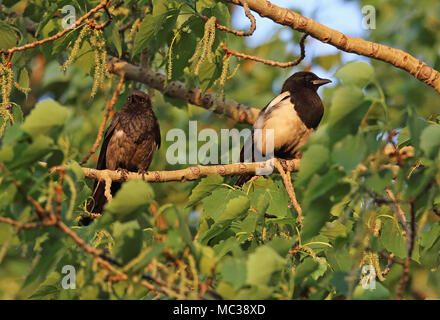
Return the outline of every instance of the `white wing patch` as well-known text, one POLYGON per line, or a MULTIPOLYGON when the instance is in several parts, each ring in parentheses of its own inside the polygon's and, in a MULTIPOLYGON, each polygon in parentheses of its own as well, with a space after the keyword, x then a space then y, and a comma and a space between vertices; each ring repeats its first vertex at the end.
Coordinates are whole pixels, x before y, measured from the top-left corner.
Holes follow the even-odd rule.
POLYGON ((277 104, 285 98, 291 95, 289 91, 285 91, 273 99, 268 105, 266 109, 266 111, 267 111, 275 105, 277 104))

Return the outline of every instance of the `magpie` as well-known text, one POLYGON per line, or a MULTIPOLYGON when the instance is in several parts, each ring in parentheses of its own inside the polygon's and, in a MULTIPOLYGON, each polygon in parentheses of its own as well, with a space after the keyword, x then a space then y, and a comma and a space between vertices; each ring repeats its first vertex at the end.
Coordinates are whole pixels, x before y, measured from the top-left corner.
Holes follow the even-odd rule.
MULTIPOLYGON (((156 149, 160 148, 161 140, 159 123, 153 111, 151 102, 149 96, 143 92, 136 90, 130 93, 124 106, 119 111, 115 113, 110 124, 106 130, 97 165, 97 169, 103 169, 118 170, 124 173, 128 171, 137 171, 140 173, 145 173, 149 167, 156 149)), ((105 188, 105 184, 99 181, 95 181, 92 197, 87 204, 87 212, 102 213, 103 207, 106 202, 106 198, 104 194, 105 188)), ((113 196, 120 189, 121 183, 112 181, 111 190, 113 196)))
MULTIPOLYGON (((251 137, 245 144, 241 151, 240 158, 240 162, 245 162, 256 161, 253 150, 254 146, 264 157, 266 154, 266 144, 265 139, 267 130, 273 129, 274 153, 274 157, 288 160, 302 157, 301 147, 305 145, 311 133, 316 130, 322 118, 324 111, 323 105, 317 91, 320 86, 330 83, 332 80, 319 78, 317 75, 311 72, 297 72, 288 78, 284 83, 280 94, 270 101, 260 112, 253 126, 253 131, 251 137), (260 129, 261 134, 261 138, 255 139, 255 129, 260 129), (251 154, 253 159, 247 159, 251 154)), ((241 186, 250 179, 253 175, 249 174, 242 174, 236 182, 236 186, 241 186)))

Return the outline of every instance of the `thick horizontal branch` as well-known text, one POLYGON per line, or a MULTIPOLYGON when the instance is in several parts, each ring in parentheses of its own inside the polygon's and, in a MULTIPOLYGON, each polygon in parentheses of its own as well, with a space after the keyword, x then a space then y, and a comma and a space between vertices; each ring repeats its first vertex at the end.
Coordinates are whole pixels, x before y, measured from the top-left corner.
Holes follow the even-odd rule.
POLYGON ((214 94, 208 93, 203 94, 201 89, 197 87, 188 90, 183 82, 177 81, 170 82, 165 88, 165 75, 159 72, 156 72, 149 69, 134 65, 114 57, 108 57, 107 62, 109 71, 116 74, 125 74, 125 79, 143 83, 150 87, 162 92, 165 96, 185 101, 212 111, 215 113, 224 115, 237 121, 242 123, 253 124, 257 117, 260 110, 214 94))
MULTIPOLYGON (((246 173, 251 173, 255 174, 257 169, 265 167, 266 162, 256 162, 254 163, 240 163, 224 165, 203 166, 199 165, 190 167, 184 169, 169 171, 150 171, 142 175, 143 174, 132 172, 124 173, 124 172, 109 170, 100 170, 89 168, 82 168, 85 175, 88 178, 104 181, 109 178, 113 181, 123 182, 129 180, 142 180, 150 182, 159 182, 178 181, 195 180, 201 177, 211 175, 218 174, 225 176, 240 175, 246 173)), ((285 161, 287 169, 292 172, 299 170, 300 163, 299 159, 285 161)), ((56 171, 63 169, 62 167, 56 167, 51 170, 56 171)), ((274 168, 274 172, 278 172, 276 168, 274 168)))
MULTIPOLYGON (((369 57, 389 63, 408 72, 421 81, 431 86, 440 93, 440 73, 427 65, 427 64, 404 51, 380 44, 372 42, 359 38, 351 37, 292 11, 275 5, 265 0, 247 0, 250 9, 256 12, 263 17, 267 17, 277 23, 291 27, 292 29, 307 33, 316 39, 334 46, 343 51, 369 57)), ((230 2, 238 5, 242 5, 241 0, 227 0, 230 2)))

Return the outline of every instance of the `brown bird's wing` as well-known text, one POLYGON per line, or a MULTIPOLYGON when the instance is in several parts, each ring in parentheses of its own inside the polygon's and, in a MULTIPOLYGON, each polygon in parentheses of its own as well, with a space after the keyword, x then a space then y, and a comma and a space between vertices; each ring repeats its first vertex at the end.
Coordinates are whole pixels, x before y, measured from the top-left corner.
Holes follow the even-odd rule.
POLYGON ((110 124, 106 130, 104 135, 104 139, 103 142, 99 156, 97 165, 97 169, 106 169, 106 158, 107 148, 110 140, 112 136, 119 121, 119 114, 115 113, 110 124))
POLYGON ((131 160, 133 167, 137 167, 138 171, 143 172, 147 171, 151 163, 155 150, 159 148, 161 143, 160 129, 159 124, 153 113, 152 113, 152 123, 153 127, 149 130, 144 131, 138 138, 135 142, 135 146, 136 150, 131 160))
POLYGON ((159 123, 156 118, 155 125, 153 129, 153 131, 157 148, 158 149, 159 149, 161 145, 161 141, 160 128, 159 123))
MULTIPOLYGON (((103 207, 107 200, 105 196, 105 183, 101 181, 95 180, 92 197, 87 204, 87 212, 102 213, 103 207)), ((97 169, 101 170, 106 169, 106 158, 107 148, 110 140, 119 121, 119 117, 118 113, 115 113, 108 127, 105 132, 103 141, 99 156, 98 158, 97 169)), ((112 194, 120 187, 120 183, 112 183, 112 194)))

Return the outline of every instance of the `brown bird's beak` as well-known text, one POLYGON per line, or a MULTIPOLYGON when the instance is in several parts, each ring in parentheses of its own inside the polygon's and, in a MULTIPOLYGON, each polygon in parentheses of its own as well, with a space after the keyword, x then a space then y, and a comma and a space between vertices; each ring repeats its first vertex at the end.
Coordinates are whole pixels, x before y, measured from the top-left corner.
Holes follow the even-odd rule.
POLYGON ((317 80, 313 80, 312 83, 314 85, 320 86, 323 85, 333 82, 331 80, 327 79, 315 79, 317 80))

